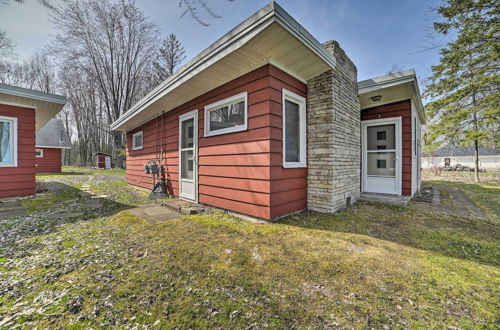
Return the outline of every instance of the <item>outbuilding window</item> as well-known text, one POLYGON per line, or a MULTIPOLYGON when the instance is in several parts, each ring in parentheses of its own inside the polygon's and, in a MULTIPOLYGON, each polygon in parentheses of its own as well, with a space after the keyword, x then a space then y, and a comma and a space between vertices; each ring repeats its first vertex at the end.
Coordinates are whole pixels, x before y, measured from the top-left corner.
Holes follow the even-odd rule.
POLYGON ((17 118, 0 116, 0 167, 17 167, 17 128, 18 130, 17 122, 17 118))
POLYGON ((241 93, 225 99, 205 106, 205 123, 204 136, 206 137, 247 130, 247 92, 241 93))
POLYGON ((282 101, 283 113, 283 166, 286 168, 306 167, 306 102, 305 98, 283 88, 283 97, 282 101))
POLYGON ((134 150, 138 150, 143 149, 143 132, 141 131, 133 134, 132 142, 133 144, 132 149, 134 150))
POLYGON ((36 149, 36 157, 39 158, 43 158, 43 149, 36 149))

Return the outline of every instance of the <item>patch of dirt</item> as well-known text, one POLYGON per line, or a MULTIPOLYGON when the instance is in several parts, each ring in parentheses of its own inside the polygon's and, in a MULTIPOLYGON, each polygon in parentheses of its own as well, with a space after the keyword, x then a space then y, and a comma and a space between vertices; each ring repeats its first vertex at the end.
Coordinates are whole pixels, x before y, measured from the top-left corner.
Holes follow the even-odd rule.
POLYGON ((423 187, 414 195, 413 200, 413 201, 418 202, 432 203, 434 195, 434 188, 432 187, 423 187))

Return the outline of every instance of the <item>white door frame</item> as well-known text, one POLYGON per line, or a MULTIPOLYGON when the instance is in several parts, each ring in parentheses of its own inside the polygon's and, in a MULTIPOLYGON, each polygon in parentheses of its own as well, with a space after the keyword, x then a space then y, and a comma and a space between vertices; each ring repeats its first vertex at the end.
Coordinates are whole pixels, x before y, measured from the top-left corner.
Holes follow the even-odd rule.
POLYGON ((178 137, 179 143, 178 174, 179 198, 188 200, 192 202, 198 203, 198 109, 194 110, 179 116, 179 133, 178 137), (182 122, 189 119, 193 119, 193 163, 193 174, 194 196, 183 195, 182 188, 182 175, 181 171, 182 167, 182 159, 181 155, 182 147, 182 122))
MULTIPOLYGON (((402 195, 402 126, 402 117, 400 116, 398 117, 393 117, 380 119, 366 120, 362 120, 362 131, 361 129, 362 137, 362 192, 366 191, 367 175, 367 133, 367 127, 384 125, 395 124, 395 139, 396 161, 396 194, 402 195)), ((381 152, 385 152, 382 149, 381 152)))

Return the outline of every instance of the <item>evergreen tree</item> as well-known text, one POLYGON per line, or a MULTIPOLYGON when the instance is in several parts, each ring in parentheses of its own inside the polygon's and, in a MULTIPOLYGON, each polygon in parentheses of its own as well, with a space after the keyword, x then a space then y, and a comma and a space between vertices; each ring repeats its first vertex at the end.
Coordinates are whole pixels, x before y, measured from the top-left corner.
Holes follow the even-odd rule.
POLYGON ((461 145, 468 146, 472 145, 475 149, 475 181, 479 182, 479 147, 492 139, 498 139, 498 131, 500 127, 500 80, 499 69, 500 47, 500 26, 499 22, 500 4, 497 0, 447 0, 437 10, 444 20, 434 23, 434 30, 440 34, 452 37, 452 41, 440 50, 440 63, 432 68, 433 73, 425 94, 432 101, 426 105, 426 113, 431 120, 427 138, 431 144, 437 145, 436 140, 440 143, 447 140, 459 141, 461 145))
POLYGON ((175 35, 171 33, 164 41, 163 39, 162 45, 159 50, 156 60, 153 62, 154 70, 154 85, 156 86, 172 75, 185 58, 185 51, 179 40, 177 39, 175 35))

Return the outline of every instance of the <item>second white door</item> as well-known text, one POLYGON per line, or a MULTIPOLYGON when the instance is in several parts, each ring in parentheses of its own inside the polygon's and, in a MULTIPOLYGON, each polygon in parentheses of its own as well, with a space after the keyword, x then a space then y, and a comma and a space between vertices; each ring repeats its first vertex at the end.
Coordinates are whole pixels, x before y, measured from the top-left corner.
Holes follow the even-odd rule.
POLYGON ((181 198, 196 202, 197 202, 197 165, 198 119, 197 110, 194 110, 179 117, 179 195, 181 198))

